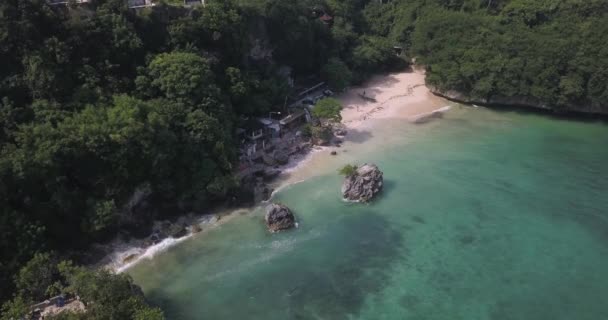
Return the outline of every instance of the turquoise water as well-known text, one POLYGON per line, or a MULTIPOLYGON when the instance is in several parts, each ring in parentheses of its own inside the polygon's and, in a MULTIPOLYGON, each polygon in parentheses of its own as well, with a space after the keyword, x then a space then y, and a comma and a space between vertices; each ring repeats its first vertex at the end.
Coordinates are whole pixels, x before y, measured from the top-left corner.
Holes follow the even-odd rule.
POLYGON ((276 195, 276 199, 294 210, 300 225, 298 229, 277 234, 268 234, 263 225, 263 212, 259 209, 233 218, 215 229, 187 241, 128 271, 151 300, 164 308, 169 319, 476 319, 592 320, 608 319, 608 198, 608 125, 560 120, 534 115, 456 107, 443 119, 420 127, 400 120, 379 120, 375 127, 344 146, 348 151, 333 159, 326 173, 286 188, 276 195), (380 198, 369 206, 342 202, 339 193, 341 179, 334 170, 353 159, 376 162, 384 172, 386 188, 380 198))

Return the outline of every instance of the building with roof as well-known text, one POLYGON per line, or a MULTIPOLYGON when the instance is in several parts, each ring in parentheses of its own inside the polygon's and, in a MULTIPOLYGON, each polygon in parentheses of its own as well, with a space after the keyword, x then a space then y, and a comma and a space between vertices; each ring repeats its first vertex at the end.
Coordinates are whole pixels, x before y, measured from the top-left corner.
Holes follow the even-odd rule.
POLYGON ((127 3, 129 8, 131 9, 135 9, 148 7, 155 6, 155 3, 151 0, 128 0, 127 3))
MULTIPOLYGON (((66 5, 70 3, 70 0, 47 0, 47 3, 50 5, 66 5)), ((77 4, 82 4, 91 2, 91 0, 72 0, 77 4)))
POLYGON ((184 6, 190 6, 201 5, 205 6, 205 0, 184 0, 184 6))
POLYGON ((293 129, 297 127, 310 121, 308 113, 306 108, 293 108, 291 113, 287 116, 283 118, 278 123, 283 127, 287 129, 293 129))
POLYGON ((325 24, 327 25, 331 25, 333 22, 333 17, 329 15, 326 13, 325 13, 319 17, 319 20, 325 24))

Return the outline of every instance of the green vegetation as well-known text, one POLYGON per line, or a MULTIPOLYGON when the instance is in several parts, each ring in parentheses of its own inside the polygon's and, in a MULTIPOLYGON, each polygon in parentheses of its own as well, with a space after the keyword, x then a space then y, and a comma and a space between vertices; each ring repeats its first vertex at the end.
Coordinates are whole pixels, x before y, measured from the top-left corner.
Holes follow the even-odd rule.
MULTIPOLYGON (((29 285, 13 282, 13 276, 38 253, 56 251, 62 259, 68 253, 79 262, 90 258, 85 250, 92 243, 112 238, 121 230, 134 235, 145 234, 150 222, 159 217, 167 218, 184 212, 204 210, 233 196, 240 188, 232 175, 237 159, 236 129, 244 118, 263 115, 281 107, 291 90, 280 69, 290 65, 294 77, 320 76, 321 69, 334 88, 343 88, 355 79, 363 79, 376 63, 379 71, 383 62, 368 52, 370 48, 353 55, 353 49, 375 45, 358 40, 358 13, 365 3, 359 1, 321 5, 337 18, 332 27, 321 22, 311 9, 320 4, 316 1, 276 0, 240 1, 207 1, 207 5, 188 8, 161 4, 138 12, 129 10, 123 0, 99 0, 87 5, 49 6, 45 0, 0 1, 0 113, 0 288, 0 303, 14 298, 12 304, 19 305, 23 296, 35 302, 56 293, 57 289, 49 290, 47 274, 37 275, 26 283, 45 283, 42 291, 25 292, 29 285), (358 70, 356 65, 365 65, 369 70, 358 70)), ((326 131, 314 130, 319 137, 327 135, 326 131)))
POLYGON ((69 296, 78 296, 86 309, 86 313, 62 313, 52 319, 69 319, 90 320, 105 319, 160 320, 165 319, 160 309, 148 306, 139 288, 133 284, 132 280, 127 275, 115 275, 103 270, 97 271, 92 271, 82 267, 75 266, 69 261, 57 262, 56 258, 48 254, 36 254, 19 272, 15 277, 14 282, 17 289, 16 296, 2 306, 2 320, 18 319, 29 311, 29 306, 47 296, 62 294, 69 296))
MULTIPOLYGON (((50 6, 43 0, 0 1, 0 235, 0 301, 10 301, 6 314, 73 284, 65 277, 58 287, 56 271, 37 268, 43 252, 56 251, 61 259, 69 252, 80 262, 91 243, 108 240, 121 230, 139 236, 154 218, 201 210, 232 197, 240 188, 231 175, 238 160, 235 130, 245 118, 279 111, 291 89, 280 70, 289 65, 296 80, 311 75, 324 78, 336 91, 366 79, 369 75, 407 66, 408 57, 416 57, 428 70, 427 82, 441 90, 457 90, 474 98, 529 97, 555 108, 585 106, 608 113, 608 9, 603 0, 489 0, 404 0, 382 1, 358 0, 208 0, 206 7, 185 8, 163 4, 137 12, 128 10, 123 0, 99 0, 87 5, 50 6), (315 7, 334 17, 330 25, 320 22, 315 7), (24 275, 12 280, 25 267, 24 275)), ((315 108, 317 117, 339 122, 339 105, 325 99, 315 108)), ((138 312, 116 311, 128 318, 155 318, 156 310, 138 312)), ((94 282, 111 276, 97 273, 81 279, 94 282)), ((328 134, 324 128, 311 128, 310 134, 321 138, 328 134)), ((128 303, 124 310, 137 310, 139 302, 128 303)), ((118 276, 122 284, 130 281, 118 276)))
POLYGON ((319 126, 312 126, 311 129, 311 136, 313 140, 313 143, 320 145, 325 145, 329 143, 331 141, 333 133, 331 127, 322 125, 317 125, 319 126))
MULTIPOLYGON (((608 112, 608 84, 608 26, 605 22, 608 18, 608 10, 603 0, 581 1, 569 0, 563 1, 497 0, 493 1, 438 1, 436 6, 418 5, 418 19, 407 28, 403 30, 402 36, 411 42, 411 50, 428 69, 427 82, 442 90, 457 90, 475 99, 489 99, 495 97, 525 97, 557 109, 564 107, 575 110, 586 108, 596 111, 608 112)), ((398 2, 394 2, 395 9, 409 14, 414 9, 399 6, 398 2)))
POLYGON ((356 165, 348 164, 338 170, 338 173, 341 175, 348 177, 352 176, 356 174, 358 168, 356 165))
POLYGON ((351 84, 353 75, 349 68, 345 63, 340 60, 336 58, 331 58, 323 68, 321 72, 323 76, 326 80, 329 86, 334 90, 340 92, 351 84))
POLYGON ((333 98, 323 98, 317 102, 312 111, 313 116, 326 121, 333 122, 339 122, 342 120, 341 116, 341 112, 342 106, 338 100, 333 98))

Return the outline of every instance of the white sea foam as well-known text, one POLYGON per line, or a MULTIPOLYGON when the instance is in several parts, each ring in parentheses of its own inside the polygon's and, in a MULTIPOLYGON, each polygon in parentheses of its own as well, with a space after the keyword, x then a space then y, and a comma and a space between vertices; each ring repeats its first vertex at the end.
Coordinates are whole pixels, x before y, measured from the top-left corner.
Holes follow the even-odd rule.
MULTIPOLYGON (((108 260, 111 261, 104 266, 106 268, 116 273, 121 273, 143 261, 152 259, 158 254, 165 251, 174 246, 192 237, 195 234, 190 231, 186 236, 179 238, 166 238, 161 241, 160 242, 148 247, 141 247, 131 243, 124 243, 116 245, 112 254, 110 254, 108 260)), ((219 218, 215 215, 205 215, 198 220, 198 225, 206 228, 218 225, 219 218)))
POLYGON ((177 239, 173 238, 167 238, 163 240, 156 244, 144 249, 140 248, 133 248, 128 251, 124 253, 120 253, 117 255, 119 259, 118 264, 113 270, 117 273, 121 273, 134 266, 145 259, 151 259, 159 253, 165 251, 171 247, 188 239, 192 235, 190 235, 177 239), (137 254, 136 252, 143 252, 132 259, 132 260, 126 263, 123 262, 125 258, 129 257, 130 254, 137 254), (136 253, 128 253, 130 252, 134 252, 136 253))
POLYGON ((304 166, 308 162, 313 158, 314 154, 320 152, 331 149, 331 147, 314 146, 311 151, 304 155, 295 159, 292 159, 290 163, 280 168, 283 173, 290 173, 296 171, 304 166))
POLYGON ((451 109, 451 106, 447 105, 447 106, 442 107, 435 110, 432 112, 445 112, 451 109))

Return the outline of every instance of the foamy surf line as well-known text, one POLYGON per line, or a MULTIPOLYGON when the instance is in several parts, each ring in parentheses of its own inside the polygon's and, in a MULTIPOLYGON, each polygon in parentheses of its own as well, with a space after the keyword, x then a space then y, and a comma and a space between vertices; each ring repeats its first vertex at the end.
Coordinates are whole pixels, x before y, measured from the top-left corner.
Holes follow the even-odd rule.
POLYGON ((294 160, 292 164, 288 164, 280 168, 281 169, 283 173, 291 173, 296 171, 301 168, 308 163, 312 159, 315 154, 320 152, 325 151, 330 149, 330 147, 322 147, 319 146, 315 147, 309 152, 305 155, 304 156, 294 160))
POLYGON ((274 197, 277 193, 290 187, 295 185, 306 181, 306 179, 301 179, 303 180, 293 181, 295 182, 284 183, 280 185, 274 190, 272 192, 269 199, 261 202, 264 204, 270 203, 274 197))
POLYGON ((449 111, 452 107, 449 105, 442 107, 435 110, 432 112, 444 112, 449 111))
MULTIPOLYGON (((167 238, 163 240, 156 244, 144 249, 142 248, 134 248, 130 250, 134 251, 138 251, 143 252, 131 261, 125 264, 120 264, 112 269, 117 273, 121 273, 125 271, 146 259, 151 260, 158 254, 190 238, 194 234, 190 234, 179 239, 171 238, 167 238)), ((128 251, 121 254, 118 254, 118 258, 128 258, 130 255, 138 253, 130 253, 128 251)))
MULTIPOLYGON (((331 149, 331 147, 324 147, 318 146, 305 155, 295 160, 293 164, 289 164, 284 166, 280 168, 282 171, 282 175, 283 175, 295 172, 299 170, 309 163, 317 153, 331 149)), ((284 181, 280 182, 278 186, 273 190, 268 200, 262 201, 262 204, 266 204, 270 202, 274 197, 277 193, 287 188, 305 181, 309 178, 293 181, 284 181)))
MULTIPOLYGON (((196 233, 189 229, 189 233, 186 236, 179 238, 168 237, 155 244, 148 247, 142 247, 126 244, 122 247, 116 248, 112 254, 110 254, 110 262, 105 265, 106 268, 116 273, 122 273, 145 260, 151 260, 158 254, 164 252, 170 248, 193 237, 196 233)), ((198 220, 198 225, 205 228, 201 233, 218 226, 229 219, 226 218, 220 219, 218 215, 209 215, 198 220)), ((243 209, 239 209, 229 212, 226 217, 238 212, 243 209)))

